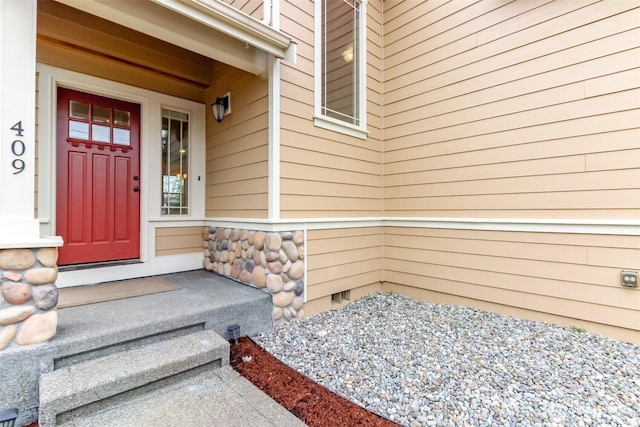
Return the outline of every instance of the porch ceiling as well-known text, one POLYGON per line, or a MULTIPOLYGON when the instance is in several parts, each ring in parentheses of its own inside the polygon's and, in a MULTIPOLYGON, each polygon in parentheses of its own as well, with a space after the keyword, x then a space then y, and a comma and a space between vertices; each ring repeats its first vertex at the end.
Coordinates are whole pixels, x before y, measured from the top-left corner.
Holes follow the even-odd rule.
POLYGON ((116 0, 55 0, 61 3, 135 30, 254 74, 259 74, 266 70, 268 53, 280 58, 291 59, 291 55, 295 55, 295 46, 288 36, 218 0, 148 0, 138 1, 116 0))

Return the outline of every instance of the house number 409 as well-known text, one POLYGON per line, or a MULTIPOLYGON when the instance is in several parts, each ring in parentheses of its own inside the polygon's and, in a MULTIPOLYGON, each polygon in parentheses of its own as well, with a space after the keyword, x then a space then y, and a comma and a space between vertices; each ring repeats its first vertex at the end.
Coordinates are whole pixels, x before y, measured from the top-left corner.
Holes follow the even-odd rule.
MULTIPOLYGON (((17 158, 14 158, 11 164, 15 171, 13 173, 14 175, 23 172, 25 169, 25 162, 19 157, 23 156, 26 150, 26 147, 24 143, 21 139, 14 139, 11 145, 11 152, 17 158)), ((9 129, 15 132, 15 136, 22 137, 24 129, 23 129, 21 120, 14 125, 9 129)))

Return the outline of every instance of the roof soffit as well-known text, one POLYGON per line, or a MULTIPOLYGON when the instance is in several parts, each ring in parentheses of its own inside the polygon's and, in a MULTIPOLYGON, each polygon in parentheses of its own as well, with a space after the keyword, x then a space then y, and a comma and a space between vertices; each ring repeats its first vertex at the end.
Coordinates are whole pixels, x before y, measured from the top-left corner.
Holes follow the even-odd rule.
POLYGON ((290 57, 293 44, 288 36, 249 16, 217 0, 152 0, 138 1, 116 0, 55 0, 69 6, 100 17, 235 67, 254 74, 260 74, 266 70, 268 53, 280 58, 290 57))

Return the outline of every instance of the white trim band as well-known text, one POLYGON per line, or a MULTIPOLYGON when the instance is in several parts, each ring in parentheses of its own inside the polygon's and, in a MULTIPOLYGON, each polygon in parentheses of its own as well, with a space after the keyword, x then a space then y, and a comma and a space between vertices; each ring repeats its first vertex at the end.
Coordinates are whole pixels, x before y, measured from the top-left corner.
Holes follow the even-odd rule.
POLYGON ((449 229, 524 232, 555 233, 584 234, 619 235, 640 236, 640 220, 594 220, 548 219, 523 219, 487 218, 431 218, 409 217, 374 217, 372 218, 323 218, 270 220, 266 219, 216 218, 206 218, 205 223, 210 226, 214 226, 234 228, 250 228, 267 231, 281 231, 304 228, 309 230, 326 229, 370 227, 378 227, 382 226, 393 227, 434 228, 449 229))

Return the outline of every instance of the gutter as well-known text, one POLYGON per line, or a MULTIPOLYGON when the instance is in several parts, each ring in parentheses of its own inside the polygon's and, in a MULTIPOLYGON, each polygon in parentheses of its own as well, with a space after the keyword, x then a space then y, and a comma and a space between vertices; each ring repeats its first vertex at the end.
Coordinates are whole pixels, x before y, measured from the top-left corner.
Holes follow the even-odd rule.
POLYGON ((256 19, 219 0, 151 0, 154 2, 214 29, 244 42, 248 45, 253 46, 278 58, 295 61, 296 45, 289 36, 267 25, 271 22, 270 14, 271 0, 265 0, 264 17, 262 21, 256 19))

